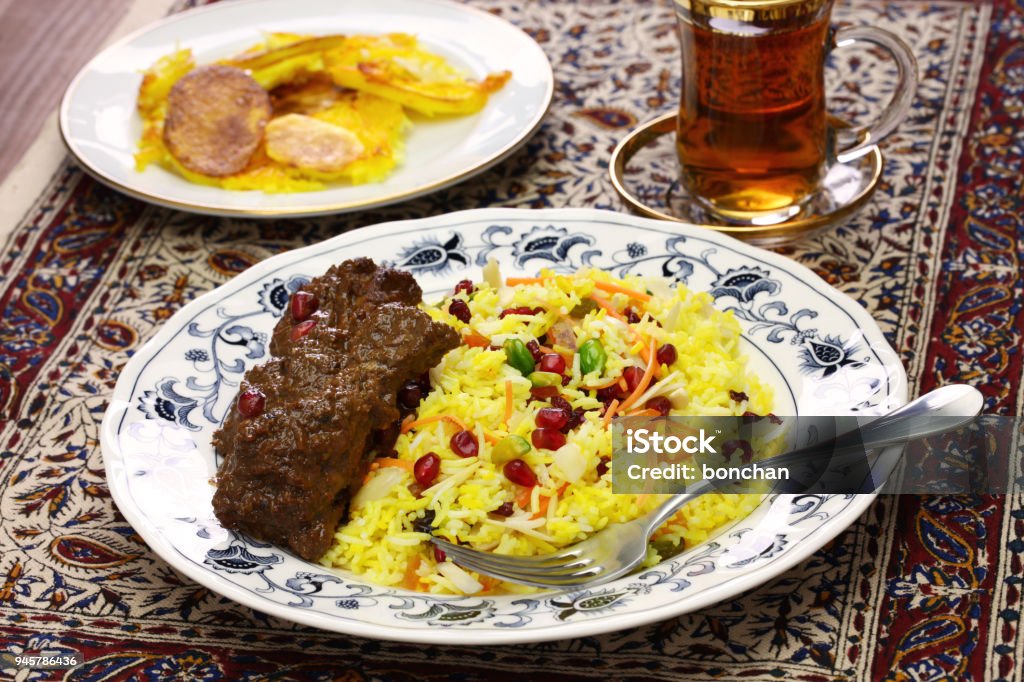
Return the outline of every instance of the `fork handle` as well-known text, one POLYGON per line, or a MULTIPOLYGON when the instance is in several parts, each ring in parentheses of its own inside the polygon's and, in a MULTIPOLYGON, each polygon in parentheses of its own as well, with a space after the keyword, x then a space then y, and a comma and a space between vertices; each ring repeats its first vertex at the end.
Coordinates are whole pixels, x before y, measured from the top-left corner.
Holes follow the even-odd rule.
MULTIPOLYGON (((840 435, 831 440, 757 462, 761 465, 774 464, 780 466, 799 463, 816 454, 850 450, 855 454, 895 444, 902 444, 925 437, 954 430, 973 419, 982 409, 984 402, 982 394, 971 386, 954 384, 938 388, 872 421, 860 428, 840 435), (928 415, 928 420, 917 419, 928 415)), ((674 495, 641 519, 649 534, 685 505, 704 494, 716 490, 716 485, 706 480, 701 480, 688 487, 688 492, 674 495)))

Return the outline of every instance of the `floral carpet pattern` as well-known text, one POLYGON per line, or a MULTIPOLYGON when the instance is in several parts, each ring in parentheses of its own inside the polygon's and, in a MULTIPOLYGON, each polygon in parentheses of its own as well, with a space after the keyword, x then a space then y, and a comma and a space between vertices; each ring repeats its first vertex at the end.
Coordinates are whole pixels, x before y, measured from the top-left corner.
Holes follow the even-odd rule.
MULTIPOLYGON (((311 630, 248 610, 178 576, 150 551, 115 509, 105 485, 97 434, 106 403, 123 363, 181 306, 267 256, 374 222, 487 206, 587 206, 622 210, 605 171, 612 146, 635 124, 671 109, 679 87, 672 7, 667 2, 474 2, 521 26, 544 47, 556 71, 556 98, 544 125, 524 149, 485 174, 447 191, 388 209, 318 220, 253 221, 195 216, 144 205, 97 184, 69 161, 60 168, 0 255, 0 654, 77 655, 84 663, 71 671, 18 671, 0 664, 2 679, 331 680, 611 680, 1020 680, 1024 641, 1020 628, 1020 593, 1024 572, 1024 499, 976 497, 879 497, 862 519, 800 567, 730 602, 650 626, 600 636, 542 644, 468 649, 378 642, 311 630)), ((990 413, 1021 414, 1024 280, 1018 240, 1023 237, 1020 176, 1024 152, 1024 7, 1021 0, 982 3, 894 1, 841 4, 835 21, 878 25, 900 33, 918 56, 921 81, 911 116, 883 148, 887 159, 883 184, 866 209, 847 226, 783 250, 870 309, 903 359, 918 392, 954 380, 974 383, 985 392, 990 413)), ((854 119, 885 100, 886 72, 873 52, 853 52, 838 59, 832 79, 834 109, 854 119)))

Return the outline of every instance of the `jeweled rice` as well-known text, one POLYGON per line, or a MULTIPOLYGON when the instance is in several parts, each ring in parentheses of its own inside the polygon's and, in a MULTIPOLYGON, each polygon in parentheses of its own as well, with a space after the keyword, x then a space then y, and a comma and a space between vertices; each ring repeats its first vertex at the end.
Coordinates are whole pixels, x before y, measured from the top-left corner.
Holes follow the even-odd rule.
MULTIPOLYGON (((608 524, 630 520, 658 505, 662 496, 613 494, 611 483, 611 449, 611 431, 601 416, 607 405, 585 386, 601 385, 622 374, 627 365, 647 366, 642 355, 653 345, 672 344, 678 353, 674 364, 659 369, 643 399, 629 409, 642 409, 650 391, 673 398, 672 414, 713 415, 768 414, 772 408, 772 392, 747 370, 740 348, 740 328, 731 314, 716 310, 708 293, 692 293, 684 285, 669 286, 665 279, 629 275, 620 280, 603 271, 587 270, 570 277, 544 272, 541 278, 509 286, 489 275, 495 286, 482 282, 425 309, 436 319, 452 325, 463 334, 464 344, 449 353, 430 374, 432 389, 409 420, 424 423, 405 430, 395 443, 395 452, 368 476, 367 483, 380 476, 378 491, 357 497, 347 523, 337 531, 335 544, 322 559, 324 564, 352 571, 375 583, 438 593, 525 592, 531 589, 464 572, 449 561, 439 564, 422 526, 433 512, 433 524, 441 535, 483 550, 520 555, 540 554, 579 541, 608 524), (494 459, 496 443, 513 434, 530 442, 538 409, 550 406, 548 399, 531 399, 531 380, 509 364, 503 345, 509 339, 552 341, 545 336, 557 322, 563 331, 571 321, 578 347, 591 338, 599 339, 608 356, 602 371, 582 376, 580 354, 564 347, 570 383, 557 390, 573 407, 586 410, 582 424, 568 432, 565 452, 534 448, 522 456, 539 481, 528 489, 510 482, 494 459), (441 475, 426 489, 415 482, 411 465, 431 451, 441 457, 441 475), (460 421, 470 428, 479 444, 479 456, 463 458, 453 452, 449 442, 460 421), (468 325, 447 312, 453 299, 466 300, 471 314, 468 325), (511 385, 514 410, 506 425, 506 381, 511 385), (513 502, 514 513, 507 518, 492 512, 506 502, 513 502), (500 314, 510 308, 542 308, 535 314, 500 314), (616 288, 653 295, 646 302, 616 288), (629 325, 630 312, 644 319, 629 325)), ((758 502, 757 496, 710 494, 689 505, 655 534, 655 546, 673 551, 701 543, 722 526, 749 513, 758 502)), ((652 545, 645 564, 652 565, 662 558, 652 545)))

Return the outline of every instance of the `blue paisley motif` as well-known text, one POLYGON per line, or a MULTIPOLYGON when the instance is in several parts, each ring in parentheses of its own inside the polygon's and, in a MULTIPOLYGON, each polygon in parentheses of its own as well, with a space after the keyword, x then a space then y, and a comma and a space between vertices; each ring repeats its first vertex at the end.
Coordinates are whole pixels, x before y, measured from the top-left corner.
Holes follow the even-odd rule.
POLYGON ((191 430, 198 430, 201 428, 189 420, 189 414, 199 403, 194 399, 184 396, 174 388, 178 380, 172 377, 166 377, 158 383, 155 391, 145 391, 139 399, 139 409, 150 419, 161 419, 172 422, 191 430))
POLYGON ((273 554, 264 556, 253 554, 243 544, 233 543, 224 549, 208 549, 204 562, 216 569, 231 573, 259 573, 266 570, 269 566, 283 562, 281 555, 273 554))
POLYGON ((306 276, 292 276, 287 281, 276 278, 264 284, 259 294, 259 301, 264 311, 271 313, 276 317, 281 317, 288 303, 290 296, 310 281, 306 276))
POLYGON ((546 266, 565 271, 573 271, 590 264, 592 259, 602 254, 598 250, 586 250, 574 256, 575 247, 589 247, 594 245, 595 239, 590 235, 552 226, 534 226, 528 231, 520 234, 519 238, 511 242, 501 239, 514 233, 511 227, 501 225, 492 225, 484 231, 482 238, 486 245, 476 257, 476 264, 484 265, 497 249, 510 249, 512 258, 519 268, 532 261, 541 260, 546 266))
POLYGON ((770 273, 757 267, 746 267, 727 270, 713 282, 710 293, 714 298, 731 297, 742 303, 748 303, 753 301, 757 294, 764 292, 770 295, 777 293, 781 287, 778 281, 770 278, 770 273))
POLYGON ((804 338, 799 352, 801 359, 801 369, 808 373, 822 372, 823 377, 830 376, 844 367, 851 366, 858 366, 862 363, 851 356, 858 351, 856 344, 844 343, 840 338, 833 336, 827 336, 820 338, 816 336, 804 338))
POLYGON ((407 270, 414 273, 425 273, 442 274, 454 267, 452 263, 457 263, 464 267, 470 264, 469 256, 463 247, 463 237, 458 232, 453 232, 452 237, 443 243, 439 239, 429 238, 400 251, 399 258, 394 261, 384 261, 391 267, 407 270))

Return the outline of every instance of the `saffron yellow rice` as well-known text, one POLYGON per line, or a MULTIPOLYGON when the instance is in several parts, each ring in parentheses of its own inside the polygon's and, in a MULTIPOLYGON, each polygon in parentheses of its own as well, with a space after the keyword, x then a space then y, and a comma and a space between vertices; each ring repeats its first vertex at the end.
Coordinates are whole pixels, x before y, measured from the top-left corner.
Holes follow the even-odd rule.
MULTIPOLYGON (((503 280, 491 264, 482 280, 424 309, 434 318, 460 331, 464 343, 447 354, 430 373, 430 391, 405 423, 391 454, 379 460, 351 505, 349 519, 336 533, 334 544, 322 559, 323 565, 348 570, 378 584, 440 594, 526 593, 533 589, 469 572, 435 554, 426 529, 432 526, 440 536, 483 550, 514 555, 539 555, 579 541, 609 525, 634 519, 657 506, 664 496, 612 493, 611 429, 606 411, 612 405, 592 387, 609 384, 632 365, 646 371, 651 348, 671 344, 677 352, 673 363, 658 366, 639 399, 630 403, 626 391, 618 402, 632 412, 643 410, 650 397, 669 397, 674 415, 715 415, 770 414, 773 404, 772 391, 749 371, 740 347, 741 329, 732 315, 713 308, 711 296, 659 278, 628 275, 620 279, 600 270, 584 270, 570 276, 544 271, 538 278, 503 280), (574 408, 584 410, 582 423, 567 432, 565 445, 554 451, 533 444, 538 410, 552 406, 527 375, 512 365, 505 347, 510 339, 534 342, 565 357, 567 385, 557 385, 557 393, 574 408), (531 447, 519 456, 536 476, 537 484, 527 488, 510 481, 504 474, 502 442, 516 435, 531 447), (416 482, 413 464, 430 452, 440 457, 440 474, 427 487, 416 482), (597 339, 607 356, 600 370, 587 372, 579 348, 590 339, 597 339), (461 457, 452 450, 451 437, 465 427, 476 437, 478 456, 461 457), (448 312, 455 300, 468 304, 468 323, 448 312), (495 510, 510 503, 511 516, 496 515, 495 510), (502 316, 502 311, 520 308, 530 312, 502 316)), ((727 495, 715 493, 689 504, 654 535, 645 566, 704 541, 725 525, 748 514, 760 502, 757 495, 727 495)))

